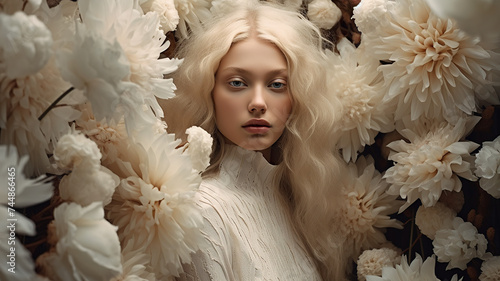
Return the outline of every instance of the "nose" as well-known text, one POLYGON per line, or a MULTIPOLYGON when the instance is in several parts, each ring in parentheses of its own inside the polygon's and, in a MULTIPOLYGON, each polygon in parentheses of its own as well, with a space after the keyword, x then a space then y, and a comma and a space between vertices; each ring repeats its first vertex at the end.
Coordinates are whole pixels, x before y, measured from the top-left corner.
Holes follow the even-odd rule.
POLYGON ((264 94, 265 89, 261 89, 263 88, 259 86, 254 88, 251 92, 251 98, 248 107, 249 112, 253 114, 258 113, 262 114, 266 112, 267 110, 267 105, 264 96, 265 92, 264 94))

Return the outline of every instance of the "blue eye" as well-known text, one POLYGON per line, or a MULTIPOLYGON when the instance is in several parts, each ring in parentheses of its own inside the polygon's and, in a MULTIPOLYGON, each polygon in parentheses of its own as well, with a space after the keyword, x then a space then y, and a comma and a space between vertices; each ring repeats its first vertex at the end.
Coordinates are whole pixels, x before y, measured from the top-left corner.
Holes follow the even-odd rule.
POLYGON ((274 82, 270 84, 269 87, 273 89, 281 89, 286 87, 286 84, 284 83, 278 82, 274 82))
POLYGON ((232 80, 234 81, 230 81, 229 84, 231 86, 237 88, 244 87, 245 85, 242 81, 236 80, 232 80))

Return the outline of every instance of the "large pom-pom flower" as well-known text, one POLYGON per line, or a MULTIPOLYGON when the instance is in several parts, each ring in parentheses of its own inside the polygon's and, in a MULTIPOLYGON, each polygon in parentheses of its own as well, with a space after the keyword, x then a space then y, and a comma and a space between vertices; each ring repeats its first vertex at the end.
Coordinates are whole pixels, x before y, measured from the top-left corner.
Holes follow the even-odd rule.
POLYGON ((181 263, 190 262, 190 254, 197 250, 203 238, 199 229, 203 222, 201 214, 194 201, 194 195, 201 181, 201 177, 197 170, 193 169, 193 164, 190 157, 184 153, 182 148, 176 149, 181 140, 174 140, 174 134, 164 134, 152 137, 151 145, 147 145, 136 143, 130 145, 125 153, 116 162, 117 167, 114 171, 123 179, 114 194, 112 202, 107 206, 109 219, 119 227, 118 233, 122 244, 132 251, 139 251, 147 254, 150 258, 147 267, 152 269, 157 278, 164 278, 170 276, 177 276, 182 270, 181 263))
POLYGON ((444 228, 451 228, 453 221, 457 214, 455 211, 449 208, 443 203, 437 202, 434 206, 428 207, 420 206, 417 211, 415 218, 415 223, 420 229, 421 233, 425 235, 431 239, 434 239, 437 231, 444 228))
POLYGON ((492 80, 500 62, 500 56, 495 50, 496 46, 482 42, 479 38, 470 36, 458 28, 457 24, 450 19, 442 19, 432 13, 425 0, 396 0, 392 5, 385 4, 388 15, 382 18, 384 22, 369 35, 363 37, 363 43, 367 51, 372 54, 376 59, 390 63, 380 66, 379 70, 383 73, 388 87, 386 99, 397 102, 396 119, 400 119, 404 116, 411 116, 412 121, 422 116, 429 118, 437 118, 443 116, 449 119, 463 112, 469 114, 477 110, 476 105, 476 98, 481 102, 498 104, 500 102, 492 84, 492 80))
POLYGON ((453 221, 451 228, 438 230, 432 243, 434 247, 433 250, 440 262, 448 262, 447 270, 454 268, 458 268, 462 270, 466 269, 468 262, 475 258, 480 258, 484 259, 490 256, 492 254, 486 253, 487 245, 487 241, 483 234, 479 233, 475 227, 469 222, 464 222, 462 218, 456 217, 453 221))
POLYGON ((388 248, 381 248, 379 249, 365 250, 359 257, 357 261, 357 271, 358 281, 362 281, 366 280, 366 275, 371 275, 382 276, 382 269, 385 267, 393 267, 400 263, 401 257, 399 253, 395 250, 388 248))
POLYGON ((476 119, 461 119, 454 125, 444 122, 433 122, 417 124, 413 130, 407 129, 400 129, 400 133, 410 141, 401 140, 393 142, 388 145, 392 150, 388 158, 396 163, 386 171, 384 178, 392 185, 388 191, 390 194, 399 195, 408 201, 400 209, 400 213, 419 198, 425 207, 433 206, 439 199, 443 191, 460 191, 462 186, 459 176, 472 181, 477 180, 471 171, 474 161, 470 153, 477 148, 478 144, 468 141, 460 141, 465 134, 468 122, 476 123, 476 119))
POLYGON ((363 250, 379 247, 383 243, 387 241, 384 235, 384 229, 388 227, 401 228, 400 222, 388 216, 395 213, 403 202, 396 200, 397 196, 393 196, 386 193, 388 185, 382 178, 382 175, 375 169, 372 158, 368 158, 360 157, 356 163, 350 163, 348 167, 349 175, 346 176, 349 180, 343 190, 345 204, 342 208, 340 221, 342 222, 340 231, 349 238, 345 248, 351 258, 355 260, 363 250))
POLYGON ((310 21, 320 28, 329 29, 333 27, 340 19, 342 15, 341 11, 332 1, 328 0, 313 0, 308 4, 307 15, 310 21))
POLYGON ((330 79, 329 83, 330 95, 336 96, 345 112, 342 116, 337 127, 339 138, 337 146, 342 152, 343 157, 346 162, 352 161, 355 162, 357 157, 358 152, 362 151, 366 145, 370 145, 374 143, 375 136, 380 132, 388 132, 394 130, 394 125, 392 111, 382 100, 385 93, 382 89, 383 82, 380 78, 376 70, 378 63, 374 64, 367 59, 360 59, 362 53, 357 50, 353 44, 344 38, 338 43, 337 48, 340 54, 338 55, 332 52, 328 52, 329 75, 330 79))
POLYGON ((500 199, 500 136, 494 140, 490 142, 483 142, 482 147, 476 155, 475 163, 476 167, 475 172, 476 176, 480 177, 479 183, 482 188, 491 195, 495 198, 500 199))

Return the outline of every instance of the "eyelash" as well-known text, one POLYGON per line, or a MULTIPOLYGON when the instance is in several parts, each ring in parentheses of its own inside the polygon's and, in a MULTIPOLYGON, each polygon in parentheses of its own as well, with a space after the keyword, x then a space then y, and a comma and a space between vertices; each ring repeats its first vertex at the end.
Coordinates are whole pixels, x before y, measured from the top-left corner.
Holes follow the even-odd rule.
MULTIPOLYGON (((267 86, 273 90, 283 90, 285 87, 286 89, 287 84, 283 82, 278 82, 274 81, 276 82, 272 82, 267 86), (273 87, 277 85, 280 85, 277 87, 273 87)), ((231 80, 233 81, 229 81, 228 83, 230 87, 238 89, 244 86, 248 86, 243 81, 239 80, 231 80), (235 85, 235 83, 237 83, 240 85, 235 85)))

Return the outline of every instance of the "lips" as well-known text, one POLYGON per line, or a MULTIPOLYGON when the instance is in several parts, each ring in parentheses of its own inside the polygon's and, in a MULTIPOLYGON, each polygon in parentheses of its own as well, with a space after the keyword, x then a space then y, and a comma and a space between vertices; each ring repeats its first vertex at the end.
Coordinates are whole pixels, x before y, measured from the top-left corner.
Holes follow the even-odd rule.
POLYGON ((263 134, 267 132, 271 127, 270 123, 263 119, 251 119, 242 126, 246 131, 252 134, 263 134))

